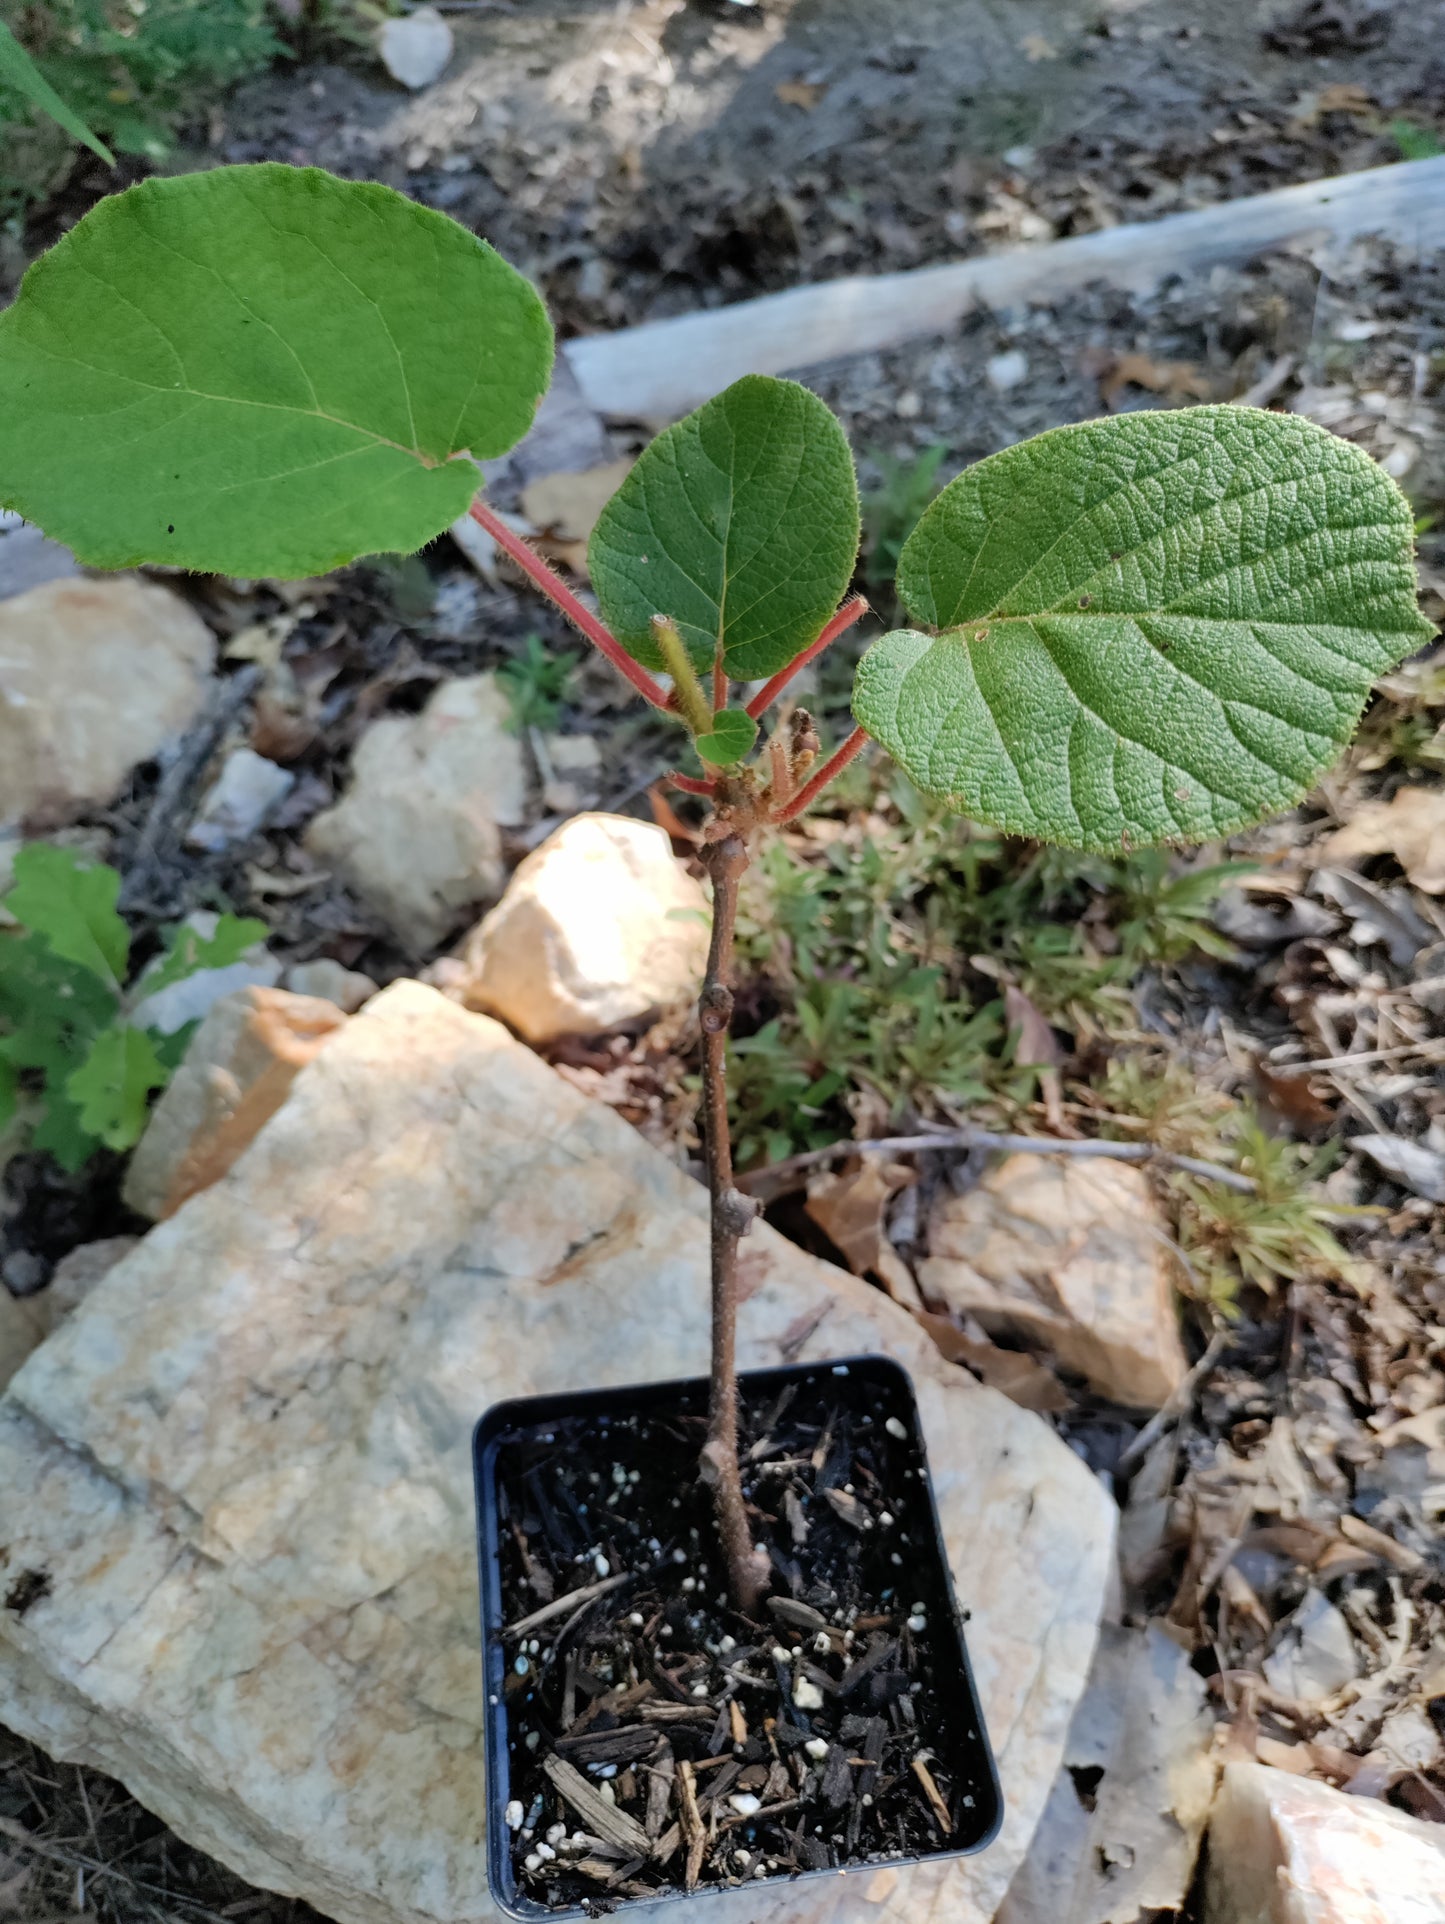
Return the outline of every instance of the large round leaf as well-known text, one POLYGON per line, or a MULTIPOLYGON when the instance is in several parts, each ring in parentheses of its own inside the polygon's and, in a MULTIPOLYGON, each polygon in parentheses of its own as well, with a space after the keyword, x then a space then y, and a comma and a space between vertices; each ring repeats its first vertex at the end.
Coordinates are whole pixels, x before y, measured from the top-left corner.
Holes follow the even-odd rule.
POLYGON ((597 521, 589 547, 589 568, 607 623, 633 657, 654 670, 665 666, 650 633, 654 614, 672 617, 698 669, 710 669, 719 651, 730 679, 771 676, 816 638, 848 588, 859 542, 859 508, 854 464, 840 423, 818 396, 793 382, 749 375, 653 440, 597 521))
POLYGON ((1213 838, 1298 800, 1347 740, 1374 680, 1433 632, 1416 609, 1411 510, 1395 484, 1364 452, 1297 417, 1222 406, 1143 413, 1056 430, 982 461, 947 487, 923 517, 900 556, 899 591, 914 619, 943 633, 895 632, 876 641, 859 667, 854 714, 921 787, 966 813, 1014 833, 1091 849, 1213 838))
POLYGON ((150 561, 241 575, 306 576, 371 551, 416 549, 464 512, 478 481, 472 459, 502 454, 526 432, 550 375, 553 334, 538 296, 521 275, 458 224, 379 185, 343 182, 321 171, 263 164, 150 181, 101 202, 27 273, 15 304, 0 317, 0 500, 70 545, 87 564, 111 569, 150 561))

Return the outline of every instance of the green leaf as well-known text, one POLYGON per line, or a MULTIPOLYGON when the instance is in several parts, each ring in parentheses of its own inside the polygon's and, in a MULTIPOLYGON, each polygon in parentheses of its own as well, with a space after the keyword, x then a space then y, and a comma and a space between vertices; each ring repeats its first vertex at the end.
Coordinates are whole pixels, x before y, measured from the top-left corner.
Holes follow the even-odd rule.
POLYGON ((71 850, 46 843, 34 843, 23 848, 14 860, 14 883, 5 898, 6 909, 25 927, 44 938, 56 955, 78 964, 110 987, 124 981, 130 939, 129 932, 116 910, 121 877, 107 865, 88 863, 71 850))
POLYGON ((0 316, 0 504, 15 509, 98 568, 162 562, 200 571, 290 577, 322 573, 367 552, 418 549, 464 512, 478 484, 475 460, 503 454, 526 432, 551 373, 552 331, 536 291, 498 255, 451 220, 376 184, 343 182, 321 171, 268 163, 150 180, 101 202, 27 272, 15 304, 0 316))
POLYGON ((100 1145, 98 1140, 81 1125, 79 1109, 64 1092, 63 1086, 53 1085, 47 1089, 45 1112, 31 1133, 29 1146, 34 1150, 48 1152, 64 1170, 73 1174, 83 1168, 100 1145))
POLYGON ((1365 453, 1299 417, 1224 406, 1136 414, 1052 431, 983 461, 953 482, 927 511, 900 556, 899 592, 915 619, 945 632, 896 631, 875 643, 859 665, 854 714, 925 792, 1011 833, 1092 849, 1216 838, 1296 801, 1332 761, 1353 730, 1374 679, 1424 643, 1433 630, 1416 609, 1410 509, 1394 483, 1365 453))
POLYGON ((711 668, 719 648, 729 677, 742 680, 774 674, 817 637, 848 588, 858 547, 859 505, 853 461, 841 426, 822 400, 795 383, 750 375, 653 440, 603 511, 589 543, 588 564, 606 622, 633 657, 655 671, 665 667, 648 626, 655 614, 673 618, 699 671, 711 668))
POLYGON ((16 1050, 51 1049, 62 1060, 65 1049, 77 1050, 114 1019, 120 1002, 116 986, 81 965, 55 954, 44 937, 25 931, 0 933, 0 1025, 16 1031, 6 1045, 16 1066, 49 1067, 51 1059, 29 1061, 16 1050))
POLYGON ((696 736, 693 744, 702 760, 714 766, 722 767, 737 763, 750 751, 757 737, 758 725, 744 710, 724 709, 714 713, 712 731, 696 736))
POLYGON ((149 1037, 142 1029, 119 1025, 99 1035, 83 1063, 69 1075, 64 1085, 65 1094, 76 1107, 80 1127, 112 1149, 122 1150, 133 1146, 145 1126, 150 1092, 164 1086, 168 1078, 149 1037))
POLYGON ((254 945, 264 942, 269 933, 266 923, 252 918, 238 918, 228 913, 220 916, 213 933, 207 938, 194 928, 183 924, 170 932, 170 949, 155 967, 148 967, 135 986, 134 996, 147 998, 203 969, 227 968, 241 959, 254 945))
POLYGON ((0 80, 10 85, 75 139, 89 148, 111 167, 115 165, 114 156, 49 84, 9 28, 0 21, 0 80))
POLYGON ((18 1081, 16 1070, 0 1050, 0 1135, 6 1129, 16 1113, 18 1102, 18 1081))

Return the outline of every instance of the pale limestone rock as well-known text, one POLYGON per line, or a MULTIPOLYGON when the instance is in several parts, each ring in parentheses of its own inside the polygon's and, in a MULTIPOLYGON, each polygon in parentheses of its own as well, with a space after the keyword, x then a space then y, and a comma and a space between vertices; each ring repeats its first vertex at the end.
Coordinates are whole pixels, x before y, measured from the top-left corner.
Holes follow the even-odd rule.
POLYGON ((53 1329, 86 1298, 110 1270, 136 1247, 139 1239, 133 1235, 117 1235, 78 1245, 58 1262, 46 1287, 38 1301, 47 1313, 49 1329, 53 1329))
POLYGON ((371 724, 354 753, 351 785, 339 804, 315 817, 306 841, 385 921, 409 952, 419 955, 440 943, 466 909, 499 893, 503 879, 500 827, 519 824, 525 815, 526 771, 521 743, 509 728, 511 710, 505 694, 491 673, 444 682, 417 717, 388 717, 371 724))
POLYGON ((177 594, 152 582, 120 577, 53 581, 0 602, 0 827, 27 819, 40 823, 64 820, 82 807, 110 802, 136 764, 154 756, 187 727, 205 698, 214 658, 214 640, 209 629, 177 594))
POLYGON ((309 962, 292 965, 285 973, 281 986, 293 994, 317 998, 331 1002, 348 1014, 353 1013, 377 993, 378 985, 369 975, 347 969, 340 963, 328 958, 320 958, 309 962))
POLYGON ((472 932, 463 952, 467 1005, 501 1017, 533 1044, 568 1034, 594 1034, 619 1026, 656 1008, 695 997, 705 968, 710 917, 704 889, 679 865, 661 828, 628 818, 590 812, 567 821, 519 865, 499 903, 472 932))
MULTIPOLYGON (((486 1887, 470 1427, 497 1397, 702 1372, 708 1355, 705 1193, 603 1105, 590 1103, 497 1024, 404 982, 355 1015, 294 1081, 289 1097, 227 1176, 147 1237, 17 1376, 0 1410, 0 1590, 26 1568, 48 1572, 52 1589, 20 1618, 0 1611, 0 1695, 7 1722, 65 1758, 84 1759, 119 1777, 181 1833, 267 1887, 302 1895, 343 1924, 496 1924, 486 1887)), ((1029 1841, 1089 1665, 1112 1556, 1112 1506, 1084 1466, 1040 1421, 946 1365, 904 1311, 759 1226, 745 1245, 742 1363, 885 1349, 914 1374, 942 1516, 1009 1806, 1001 1839, 978 1858, 721 1895, 709 1903, 720 1924, 988 1924, 1029 1841)))
POLYGON ((1368 1797, 1352 1797, 1325 1784, 1252 1762, 1238 1761, 1227 1766, 1211 1818, 1204 1904, 1206 1924, 1445 1924, 1445 1826, 1420 1821, 1368 1797))
POLYGON ((1128 1924, 1183 1908, 1215 1789, 1217 1768, 1211 1756, 1214 1727, 1204 1681, 1193 1669, 1188 1654, 1156 1625, 1137 1630, 1105 1623, 1086 1692, 1078 1706, 1058 1774, 1039 1827, 998 1914, 995 1924, 1128 1924), (1087 1806, 1080 1796, 1081 1781, 1092 1786, 1087 1806))
POLYGON ((123 1198, 138 1213, 158 1220, 170 1216, 192 1195, 220 1179, 284 1101, 297 1074, 347 1019, 334 1003, 265 987, 248 987, 225 997, 210 1010, 196 1033, 177 1072, 153 1112, 126 1174, 123 1198))
POLYGON ((1169 1245, 1146 1179, 1138 1170, 1116 1161, 1018 1154, 1009 1157, 963 1197, 943 1195, 934 1209, 930 1231, 931 1256, 919 1268, 924 1294, 977 1316, 987 1330, 1023 1335, 1048 1346, 1062 1364, 1083 1374, 1098 1392, 1126 1406, 1158 1408, 1187 1372, 1173 1304, 1173 1266, 1169 1245))
POLYGON ((0 1281, 0 1390, 5 1385, 49 1333, 49 1320, 38 1297, 15 1297, 0 1281))

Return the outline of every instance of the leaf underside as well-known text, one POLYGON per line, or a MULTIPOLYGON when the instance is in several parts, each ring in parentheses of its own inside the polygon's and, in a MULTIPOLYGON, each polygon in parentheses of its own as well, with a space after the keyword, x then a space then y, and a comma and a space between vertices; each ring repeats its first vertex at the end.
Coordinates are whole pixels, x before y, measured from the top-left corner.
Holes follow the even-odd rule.
POLYGON ((1297 801, 1347 742, 1375 679, 1430 637, 1416 606, 1411 509, 1392 480, 1362 451, 1298 417, 1220 406, 1143 413, 1056 430, 982 461, 949 485, 923 517, 900 556, 899 591, 914 620, 944 632, 897 631, 876 641, 859 666, 853 712, 921 787, 965 813, 1015 834, 1095 850, 1216 838, 1297 801))
POLYGON ((463 513, 479 482, 473 460, 504 454, 526 432, 551 373, 552 331, 536 291, 494 251, 446 217, 377 184, 343 182, 321 171, 268 163, 148 181, 101 202, 27 273, 15 304, 0 317, 0 499, 98 568, 163 562, 194 570, 286 578, 321 573, 367 552, 415 550, 463 513))
POLYGON ((728 677, 740 681, 775 673, 817 637, 847 590, 859 542, 859 510, 855 470, 843 428, 821 399, 796 383, 749 375, 653 440, 604 510, 589 541, 589 568, 606 622, 632 656, 654 671, 665 667, 649 630, 654 614, 672 617, 698 670, 709 669, 720 652, 728 677))

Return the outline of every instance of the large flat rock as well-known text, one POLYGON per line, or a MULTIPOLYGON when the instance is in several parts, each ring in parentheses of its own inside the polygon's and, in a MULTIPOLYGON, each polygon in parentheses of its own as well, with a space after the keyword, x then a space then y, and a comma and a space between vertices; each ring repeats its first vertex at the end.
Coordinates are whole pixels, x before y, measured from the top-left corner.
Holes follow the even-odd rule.
MULTIPOLYGON (((184 1835, 262 1885, 301 1896, 347 1924, 495 1919, 486 1885, 469 1428, 500 1396, 702 1372, 707 1338, 704 1193, 606 1108, 588 1102, 494 1023, 407 982, 376 998, 298 1075, 287 1100, 228 1174, 151 1232, 23 1367, 0 1402, 0 1588, 29 1607, 0 1609, 0 1718, 61 1757, 109 1770, 184 1835)), ((903 1312, 870 1288, 760 1229, 746 1243, 743 1363, 886 1349, 915 1375, 947 1537, 1009 1806, 1002 1838, 979 1858, 722 1896, 708 1914, 736 1922, 878 1918, 911 1924, 982 1924, 994 1914, 1038 1819, 1090 1664, 1112 1551, 1113 1507, 1082 1464, 1038 1419, 943 1363, 903 1312)))

